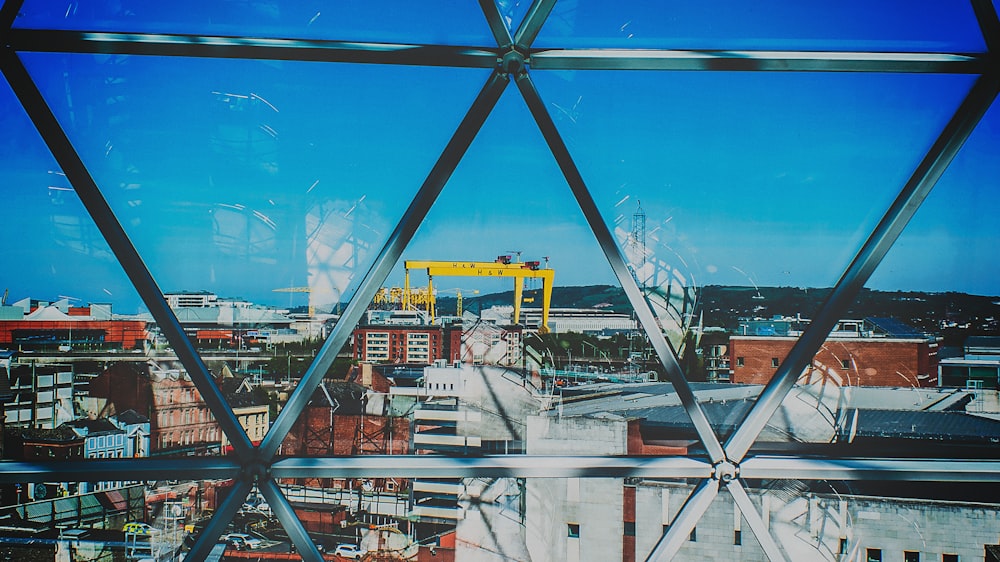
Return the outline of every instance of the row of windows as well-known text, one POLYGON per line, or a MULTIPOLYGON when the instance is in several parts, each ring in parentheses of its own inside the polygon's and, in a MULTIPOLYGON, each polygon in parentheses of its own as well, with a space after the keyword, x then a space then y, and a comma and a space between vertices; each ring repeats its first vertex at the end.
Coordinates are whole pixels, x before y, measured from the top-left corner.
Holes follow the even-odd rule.
POLYGON ((195 439, 195 430, 189 430, 168 432, 164 432, 160 437, 160 444, 161 448, 166 448, 175 445, 189 445, 197 443, 215 442, 220 440, 218 429, 214 428, 209 429, 203 428, 197 431, 197 439, 195 439))
POLYGON ((213 421, 210 411, 206 408, 200 408, 172 409, 174 410, 159 411, 157 415, 158 425, 162 427, 172 425, 198 423, 205 423, 213 421))
POLYGON ((179 403, 188 403, 196 401, 200 401, 200 397, 196 394, 196 390, 193 388, 181 388, 170 390, 167 394, 168 403, 174 403, 175 401, 179 403))
MULTIPOLYGON (((883 562, 882 549, 868 548, 866 552, 866 562, 883 562)), ((581 529, 579 523, 567 523, 567 537, 572 538, 581 538, 581 529)), ((921 562, 921 553, 917 551, 903 551, 903 562, 921 562)), ((636 529, 635 522, 623 522, 623 536, 636 536, 636 529)), ((960 557, 956 554, 946 553, 941 555, 941 562, 960 562, 960 557)), ((840 554, 844 555, 848 554, 848 540, 841 538, 839 548, 840 554)), ((742 534, 740 529, 734 530, 733 545, 742 545, 742 534)), ((697 542, 697 527, 694 527, 689 536, 689 541, 697 542)), ((664 524, 662 530, 665 535, 669 529, 669 524, 664 524)))
MULTIPOLYGON (((883 558, 882 549, 868 548, 866 551, 866 562, 882 562, 883 558)), ((903 562, 921 562, 921 553, 918 551, 903 551, 903 562)), ((960 557, 956 554, 950 554, 946 553, 941 555, 941 562, 960 562, 960 557)), ((842 539, 841 546, 841 552, 846 554, 846 540, 842 539)))
POLYGON ((103 435, 90 438, 88 445, 89 448, 100 448, 124 445, 125 438, 124 434, 114 434, 105 436, 103 435))
MULTIPOLYGON (((840 361, 842 369, 851 369, 851 363, 850 359, 842 359, 840 361)), ((741 367, 745 366, 745 358, 741 356, 736 358, 736 366, 741 367)), ((779 367, 780 363, 780 358, 772 357, 771 360, 771 366, 775 368, 779 367)))
POLYGON ((122 448, 118 450, 93 452, 88 454, 87 458, 95 459, 112 458, 120 458, 124 457, 125 452, 122 448))

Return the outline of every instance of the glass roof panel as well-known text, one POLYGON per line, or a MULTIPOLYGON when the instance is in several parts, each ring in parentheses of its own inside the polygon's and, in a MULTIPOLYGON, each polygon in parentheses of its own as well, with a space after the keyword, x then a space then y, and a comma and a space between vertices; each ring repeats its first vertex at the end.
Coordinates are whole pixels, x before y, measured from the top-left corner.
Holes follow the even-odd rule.
POLYGON ((25 55, 28 67, 163 291, 207 291, 261 305, 311 307, 326 314, 347 298, 378 250, 473 97, 482 71, 365 66, 86 55, 25 55), (408 96, 398 96, 401 84, 412 84, 408 96), (435 84, 434 94, 417 84, 435 84), (381 164, 390 157, 394 166, 381 164))
POLYGON ((527 0, 496 0, 497 6, 511 34, 513 36, 530 8, 531 2, 527 0))
POLYGON ((1000 291, 996 281, 1000 275, 1000 260, 997 256, 1000 233, 995 218, 1000 211, 1000 162, 996 157, 996 148, 1000 140, 1000 105, 995 102, 976 129, 871 278, 868 287, 878 290, 908 290, 938 292, 960 292, 978 295, 997 295, 1000 291))
POLYGON ((332 39, 346 41, 364 41, 488 46, 495 45, 481 10, 476 3, 375 1, 354 1, 335 5, 315 0, 271 1, 254 1, 234 0, 207 4, 190 0, 168 3, 103 2, 80 4, 75 2, 55 4, 44 0, 26 0, 14 25, 21 28, 219 35, 250 37, 275 37, 297 39, 332 39))
POLYGON ((0 185, 4 185, 3 196, 9 208, 21 210, 0 221, 0 232, 5 240, 22 242, 3 245, 4 263, 22 265, 30 268, 31 275, 8 275, 4 287, 9 293, 8 303, 27 297, 57 301, 59 295, 73 296, 73 303, 106 302, 120 298, 128 299, 115 311, 134 314, 141 308, 135 292, 105 241, 31 123, 6 82, 0 83, 0 124, 5 132, 0 142, 0 156, 6 164, 0 168, 0 185))
POLYGON ((775 49, 900 52, 982 52, 985 47, 969 2, 960 0, 908 2, 891 0, 824 3, 821 8, 811 3, 790 4, 774 0, 750 3, 729 1, 721 3, 651 3, 640 0, 610 3, 593 0, 575 0, 557 3, 533 46, 537 48, 637 48, 771 50, 775 49))
MULTIPOLYGON (((608 222, 647 283, 658 287, 675 278, 697 288, 712 285, 744 286, 754 294, 742 316, 809 315, 816 309, 793 310, 794 303, 770 302, 765 287, 832 287, 954 110, 972 80, 966 77, 874 75, 703 73, 618 73, 613 77, 601 72, 551 73, 534 72, 538 87, 608 222)), ((704 322, 714 326, 727 312, 706 308, 704 322)))

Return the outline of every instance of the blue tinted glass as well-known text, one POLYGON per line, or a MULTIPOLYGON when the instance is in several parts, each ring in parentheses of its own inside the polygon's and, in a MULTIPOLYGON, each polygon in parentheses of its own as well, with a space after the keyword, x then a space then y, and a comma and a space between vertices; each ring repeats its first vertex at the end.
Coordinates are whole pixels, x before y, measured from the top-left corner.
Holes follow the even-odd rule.
POLYGON ((528 0, 496 0, 496 4, 500 12, 512 35, 515 34, 530 6, 531 2, 528 0))
MULTIPOLYGON (((1000 107, 995 103, 990 109, 872 277, 869 286, 874 289, 896 289, 942 292, 953 291, 995 296, 999 295, 1000 261, 997 250, 1000 245, 1000 230, 995 219, 1000 213, 1000 160, 996 157, 1000 140, 1000 107)), ((995 329, 996 319, 990 311, 975 312, 976 322, 988 322, 972 326, 972 330, 995 329)))
POLYGON ((232 35, 236 36, 443 44, 462 45, 490 45, 494 43, 480 8, 475 2, 401 2, 392 0, 339 2, 335 4, 314 0, 248 2, 230 1, 205 3, 188 0, 167 3, 147 2, 122 2, 54 3, 43 0, 27 0, 14 24, 18 27, 83 30, 232 35))
POLYGON ((535 42, 534 47, 609 48, 739 49, 856 50, 917 52, 980 52, 985 47, 969 2, 960 0, 908 2, 893 0, 812 3, 808 2, 793 3, 770 0, 759 2, 646 2, 639 0, 609 3, 596 0, 571 0, 557 3, 535 42))
POLYGON ((27 298, 55 301, 65 295, 73 306, 84 306, 92 302, 115 302, 115 312, 135 314, 142 305, 107 244, 5 81, 0 81, 0 127, 5 132, 0 139, 0 191, 8 209, 17 209, 0 222, 0 236, 11 243, 3 245, 2 258, 9 267, 4 282, 8 304, 27 298))
MULTIPOLYGON (((537 84, 583 175, 617 237, 651 285, 671 284, 679 277, 700 285, 832 287, 950 116, 971 83, 970 77, 835 74, 671 73, 534 72, 537 84)), ((763 302, 760 314, 782 313, 763 302)))
POLYGON ((164 291, 209 291, 262 304, 310 304, 329 311, 351 294, 474 97, 484 71, 174 58, 76 55, 30 55, 26 63, 84 161, 164 291), (273 289, 308 286, 310 294, 280 294, 273 289))

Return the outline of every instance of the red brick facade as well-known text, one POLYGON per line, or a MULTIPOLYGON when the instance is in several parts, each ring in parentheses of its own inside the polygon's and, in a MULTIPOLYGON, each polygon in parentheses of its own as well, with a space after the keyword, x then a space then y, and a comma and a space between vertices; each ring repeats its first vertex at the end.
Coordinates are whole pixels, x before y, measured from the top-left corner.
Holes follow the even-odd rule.
MULTIPOLYGON (((805 374, 826 378, 845 386, 925 387, 937 386, 938 359, 936 342, 930 339, 912 338, 860 338, 829 338, 814 358, 811 366, 805 374)), ((767 384, 796 341, 795 337, 749 336, 732 336, 730 340, 730 365, 733 383, 767 384)))
POLYGON ((446 358, 443 353, 443 329, 439 326, 407 326, 373 325, 357 327, 353 333, 353 356, 356 360, 377 363, 402 363, 431 364, 436 360, 446 358))
POLYGON ((24 332, 32 334, 50 332, 50 333, 93 332, 103 333, 103 339, 100 345, 108 347, 129 350, 137 348, 147 338, 146 321, 108 320, 68 320, 64 321, 36 320, 5 320, 0 322, 0 346, 15 346, 15 332, 24 332))

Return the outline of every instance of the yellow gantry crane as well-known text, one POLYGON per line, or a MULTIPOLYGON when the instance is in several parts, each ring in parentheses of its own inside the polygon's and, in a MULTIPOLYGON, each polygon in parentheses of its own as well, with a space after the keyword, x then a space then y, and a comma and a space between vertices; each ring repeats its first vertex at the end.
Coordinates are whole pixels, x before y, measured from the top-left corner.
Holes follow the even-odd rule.
POLYGON ((498 256, 495 262, 469 262, 408 260, 404 262, 405 276, 402 294, 404 310, 414 304, 409 302, 410 288, 410 270, 425 269, 428 276, 427 292, 433 296, 433 277, 440 276, 510 277, 514 278, 514 300, 513 323, 519 323, 523 291, 524 278, 536 278, 542 280, 542 316, 539 333, 548 333, 548 319, 554 275, 554 270, 542 267, 539 261, 511 262, 511 256, 498 256))

